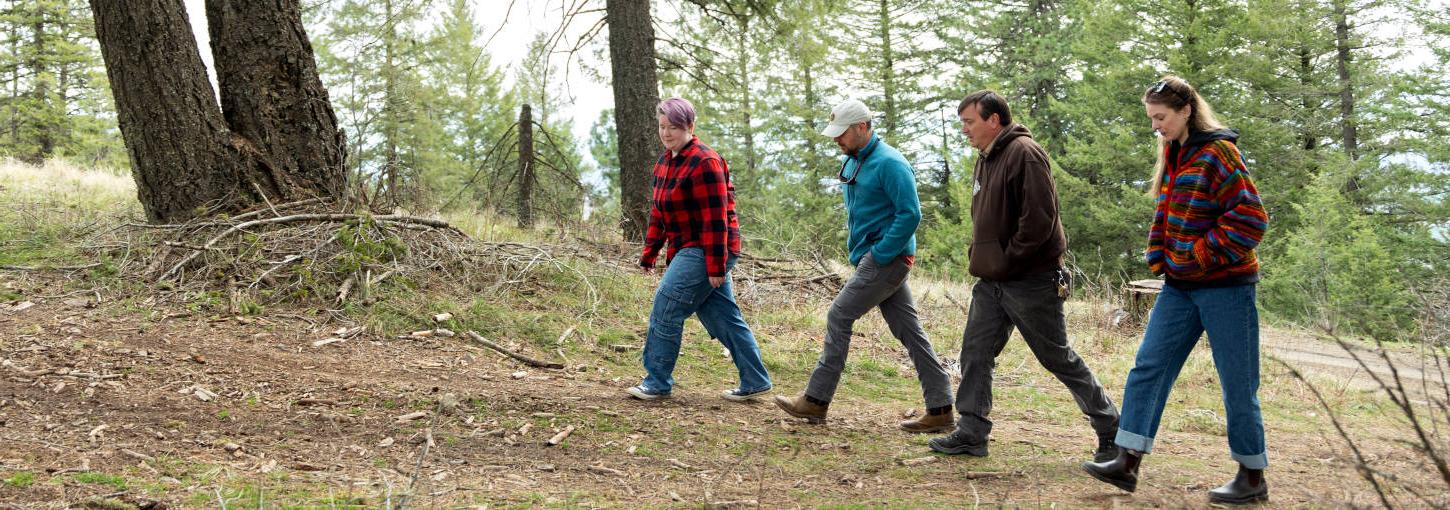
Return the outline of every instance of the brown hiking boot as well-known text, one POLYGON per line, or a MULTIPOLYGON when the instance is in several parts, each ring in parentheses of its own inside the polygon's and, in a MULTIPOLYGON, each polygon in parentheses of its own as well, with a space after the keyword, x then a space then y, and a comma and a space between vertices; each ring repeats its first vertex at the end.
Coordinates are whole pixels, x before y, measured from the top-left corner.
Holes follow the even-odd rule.
POLYGON ((936 433, 949 431, 954 429, 954 418, 948 406, 947 411, 936 414, 926 414, 913 419, 901 421, 899 425, 901 430, 912 433, 936 433))
POLYGON ((784 411, 792 416, 806 419, 808 423, 819 424, 825 421, 828 408, 828 404, 816 404, 811 398, 804 395, 797 397, 786 397, 777 395, 773 399, 774 403, 784 411))

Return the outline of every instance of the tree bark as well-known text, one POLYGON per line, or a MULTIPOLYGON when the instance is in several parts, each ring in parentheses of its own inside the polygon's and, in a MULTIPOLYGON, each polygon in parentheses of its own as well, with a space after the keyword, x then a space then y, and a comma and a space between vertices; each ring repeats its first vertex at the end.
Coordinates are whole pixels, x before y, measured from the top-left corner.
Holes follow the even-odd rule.
POLYGON ((519 119, 519 173, 520 185, 518 199, 518 228, 528 228, 533 225, 532 202, 532 196, 535 183, 534 165, 533 124, 531 106, 525 103, 522 107, 519 119))
MULTIPOLYGON (((1313 111, 1314 107, 1311 101, 1311 97, 1314 85, 1311 78, 1313 67, 1312 56, 1308 47, 1301 47, 1296 50, 1299 59, 1298 78, 1300 89, 1301 107, 1306 114, 1313 111)), ((1317 137, 1308 125, 1307 119, 1301 133, 1301 148, 1305 151, 1313 151, 1317 145, 1317 137)))
POLYGON ((213 94, 181 0, 91 0, 95 29, 116 103, 119 126, 128 149, 141 203, 150 222, 175 223, 208 213, 242 210, 261 202, 257 189, 274 191, 273 199, 288 200, 307 195, 337 197, 345 187, 340 154, 336 132, 324 128, 332 119, 331 108, 320 85, 295 0, 278 0, 265 6, 216 3, 220 26, 213 36, 222 48, 216 59, 229 110, 225 118, 213 94), (236 132, 227 125, 227 118, 236 119, 236 132))
POLYGON ((206 5, 212 50, 215 60, 224 119, 234 133, 251 142, 265 156, 253 175, 246 176, 273 200, 292 201, 319 196, 341 196, 345 182, 345 144, 327 94, 318 75, 312 48, 301 21, 301 12, 297 0, 275 0, 268 2, 277 8, 264 8, 249 0, 207 0, 206 5))
POLYGON ((890 10, 890 6, 887 0, 880 0, 879 9, 879 34, 882 52, 882 77, 884 100, 884 118, 879 130, 891 135, 898 135, 895 131, 899 122, 899 115, 897 104, 895 65, 895 56, 892 50, 892 30, 890 10))
POLYGON ((32 59, 30 63, 35 107, 41 110, 35 113, 36 125, 36 151, 29 159, 37 165, 53 154, 55 146, 55 132, 58 128, 55 116, 58 109, 60 114, 64 116, 64 108, 53 108, 51 94, 45 59, 46 49, 45 45, 46 17, 47 12, 45 4, 37 4, 32 25, 33 39, 32 59))
POLYGON ((149 220, 162 224, 184 221, 213 209, 222 210, 253 194, 240 179, 251 162, 242 148, 246 141, 229 133, 214 97, 181 0, 91 0, 96 23, 96 31, 116 103, 119 125, 129 151, 140 200, 149 220))
POLYGON ((649 0, 606 0, 606 11, 616 116, 616 128, 620 170, 619 174, 622 213, 621 226, 624 239, 637 242, 643 240, 647 224, 653 163, 657 160, 660 145, 657 138, 655 108, 659 100, 653 29, 649 0))
MULTIPOLYGON (((383 113, 384 154, 385 158, 384 169, 387 179, 387 195, 394 204, 401 203, 402 197, 399 178, 400 164, 398 141, 398 113, 396 48, 394 44, 397 38, 396 23, 388 21, 383 24, 387 32, 381 37, 385 55, 383 113)), ((389 21, 396 17, 392 0, 385 0, 384 11, 389 21)))
POLYGON ((744 148, 746 163, 746 175, 748 179, 759 179, 757 171, 758 161, 754 136, 752 112, 754 108, 749 64, 753 52, 749 45, 750 19, 748 14, 742 13, 737 16, 739 32, 737 36, 737 78, 741 86, 741 99, 740 110, 742 115, 741 140, 744 148))
MULTIPOLYGON (((20 79, 20 66, 16 65, 11 68, 9 79, 10 91, 9 99, 11 104, 6 111, 9 117, 9 122, 7 127, 9 132, 8 136, 12 144, 19 139, 19 115, 12 103, 20 97, 19 83, 20 79)), ((13 21, 7 20, 7 29, 13 34, 10 38, 10 55, 19 55, 20 23, 13 21)), ((15 2, 11 1, 6 12, 15 10, 15 2)))
POLYGON ((1346 2, 1342 0, 1334 0, 1333 5, 1336 45, 1336 64, 1340 89, 1339 93, 1342 134, 1342 142, 1344 149, 1351 160, 1358 160, 1357 128, 1354 115, 1354 106, 1353 85, 1349 68, 1352 58, 1350 46, 1350 30, 1346 2))

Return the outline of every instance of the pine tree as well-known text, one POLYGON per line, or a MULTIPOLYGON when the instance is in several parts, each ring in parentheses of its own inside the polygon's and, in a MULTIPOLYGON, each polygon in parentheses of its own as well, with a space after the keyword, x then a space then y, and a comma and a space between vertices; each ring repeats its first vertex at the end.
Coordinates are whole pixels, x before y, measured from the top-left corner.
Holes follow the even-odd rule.
POLYGON ((379 196, 395 203, 420 199, 412 183, 426 163, 434 160, 439 150, 438 143, 439 121, 424 107, 429 90, 422 81, 421 68, 431 41, 424 39, 431 0, 344 0, 340 6, 319 15, 329 21, 319 38, 319 65, 326 81, 332 85, 334 99, 342 126, 349 135, 350 170, 355 182, 370 184, 379 196))
POLYGON ((518 104, 513 91, 504 86, 504 72, 493 65, 491 57, 483 47, 483 30, 474 18, 468 0, 451 0, 443 11, 426 52, 424 71, 431 101, 428 107, 440 125, 439 158, 419 171, 421 186, 433 200, 430 204, 487 207, 497 205, 480 202, 507 168, 503 163, 513 157, 504 147, 516 121, 518 104), (457 198, 469 197, 461 203, 457 198))
POLYGON ((656 38, 650 2, 646 0, 606 0, 605 4, 612 86, 616 112, 617 148, 620 170, 621 231, 625 239, 634 242, 643 240, 647 227, 648 212, 650 205, 650 171, 656 152, 652 143, 655 129, 653 108, 659 101, 659 81, 656 57, 656 38))
POLYGON ((0 24, 8 28, 6 38, 0 42, 7 52, 0 57, 0 76, 5 76, 6 88, 0 95, 0 153, 8 153, 34 163, 56 156, 71 157, 98 164, 124 165, 119 137, 117 133, 88 9, 81 0, 35 0, 26 2, 13 2, 0 9, 0 24))
MULTIPOLYGON (((564 105, 562 83, 556 80, 558 71, 549 58, 548 34, 539 33, 531 44, 529 54, 515 70, 515 85, 513 94, 522 104, 530 107, 532 125, 533 165, 528 167, 515 165, 509 169, 508 181, 504 186, 516 207, 506 209, 522 217, 522 204, 528 202, 539 210, 532 215, 545 214, 560 223, 576 221, 581 218, 581 208, 586 191, 580 181, 583 157, 572 139, 573 122, 559 115, 564 105)), ((517 157, 522 158, 527 154, 521 152, 517 157)))
MULTIPOLYGON (((938 16, 944 21, 934 30, 946 47, 939 51, 942 59, 960 68, 972 70, 949 82, 942 94, 946 99, 957 99, 972 91, 985 88, 996 90, 1008 100, 1013 109, 1014 120, 1029 127, 1037 141, 1055 158, 1065 151, 1060 140, 1065 136, 1066 122, 1058 104, 1066 99, 1073 62, 1072 46, 1078 13, 1071 9, 1076 5, 1070 0, 1032 0, 1018 4, 1000 4, 978 0, 966 0, 941 4, 938 16), (949 12, 973 12, 972 16, 949 16, 949 12)), ((956 104, 948 100, 950 108, 954 111, 956 104)))

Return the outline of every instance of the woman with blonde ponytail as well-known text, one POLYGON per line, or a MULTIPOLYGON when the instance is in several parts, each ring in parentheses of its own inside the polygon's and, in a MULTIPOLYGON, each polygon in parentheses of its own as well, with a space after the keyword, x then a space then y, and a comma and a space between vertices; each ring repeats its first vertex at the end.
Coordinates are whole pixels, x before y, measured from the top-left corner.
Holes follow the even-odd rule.
POLYGON ((1170 75, 1148 87, 1142 99, 1157 140, 1158 153, 1150 193, 1157 203, 1145 257, 1153 273, 1164 276, 1165 284, 1154 306, 1132 370, 1127 377, 1116 444, 1121 448, 1115 460, 1084 463, 1083 468, 1095 478, 1130 492, 1136 490, 1140 458, 1150 452, 1168 395, 1194 344, 1207 331, 1225 402, 1229 450, 1240 466, 1235 479, 1208 493, 1211 503, 1244 504, 1268 500, 1268 491, 1263 472, 1268 463, 1258 393, 1259 379, 1259 328, 1255 294, 1259 273, 1255 250, 1269 222, 1255 185, 1236 146, 1238 131, 1223 127, 1208 104, 1189 83, 1170 75))

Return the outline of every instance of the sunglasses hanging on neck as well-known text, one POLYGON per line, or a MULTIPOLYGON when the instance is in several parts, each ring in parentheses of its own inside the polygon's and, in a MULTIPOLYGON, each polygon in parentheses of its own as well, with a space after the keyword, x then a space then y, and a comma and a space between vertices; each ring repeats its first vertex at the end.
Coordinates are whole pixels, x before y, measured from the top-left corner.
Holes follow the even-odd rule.
POLYGON ((840 170, 838 174, 838 180, 845 185, 853 185, 855 184, 860 171, 860 165, 858 164, 856 171, 852 173, 848 178, 845 173, 847 166, 852 159, 848 157, 843 159, 840 170))

